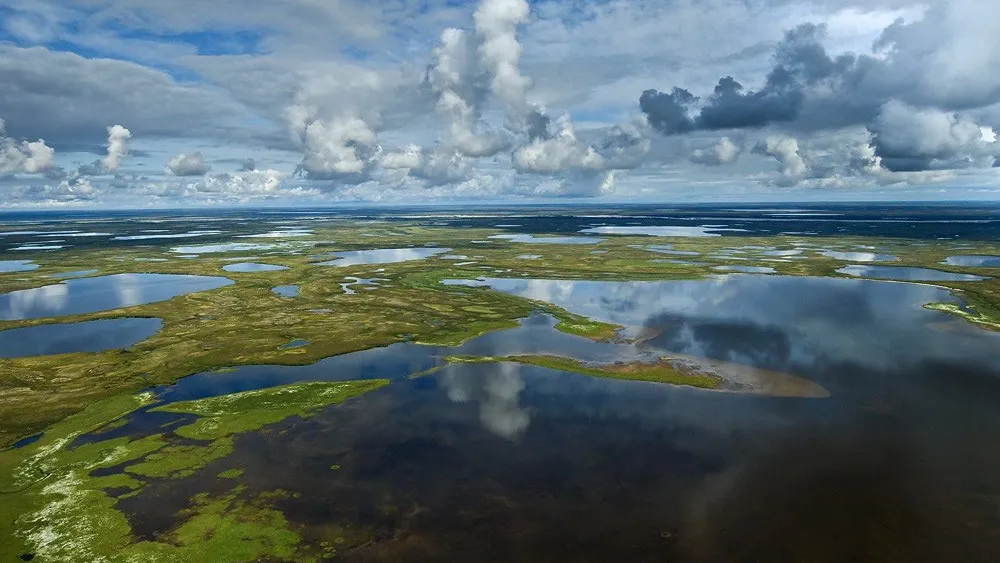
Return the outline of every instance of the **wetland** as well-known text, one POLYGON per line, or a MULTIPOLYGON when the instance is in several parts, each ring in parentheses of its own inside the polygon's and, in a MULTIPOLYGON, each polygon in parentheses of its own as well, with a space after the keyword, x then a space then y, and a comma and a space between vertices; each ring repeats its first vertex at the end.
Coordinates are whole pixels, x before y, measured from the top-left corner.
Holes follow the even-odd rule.
POLYGON ((765 561, 995 561, 1000 555, 1000 416, 1000 266, 970 258, 1000 255, 1000 245, 975 208, 948 232, 933 211, 864 207, 792 213, 714 208, 516 211, 451 218, 407 212, 222 213, 212 221, 179 213, 133 217, 12 218, 0 226, 10 247, 37 246, 55 232, 100 233, 58 251, 19 251, 9 258, 37 267, 0 273, 0 516, 0 556, 3 560, 280 561, 765 561), (221 278, 226 267, 272 263, 283 269, 251 268, 221 278), (603 239, 576 234, 600 226, 603 239), (891 267, 852 264, 893 259, 891 267), (664 260, 666 253, 698 260, 664 260))

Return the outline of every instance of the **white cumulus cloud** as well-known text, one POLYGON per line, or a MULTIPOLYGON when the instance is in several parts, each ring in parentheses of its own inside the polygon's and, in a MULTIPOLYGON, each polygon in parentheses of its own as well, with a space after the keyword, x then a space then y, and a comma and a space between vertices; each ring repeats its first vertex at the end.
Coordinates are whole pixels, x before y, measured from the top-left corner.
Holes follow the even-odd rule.
POLYGON ((0 118, 0 174, 9 174, 22 172, 28 174, 38 174, 54 168, 54 160, 55 150, 47 145, 42 138, 35 141, 19 141, 5 136, 5 122, 0 118))
POLYGON ((131 131, 120 125, 114 125, 107 128, 108 135, 107 146, 107 154, 102 162, 105 169, 112 172, 118 169, 121 161, 128 153, 127 142, 132 136, 131 131))

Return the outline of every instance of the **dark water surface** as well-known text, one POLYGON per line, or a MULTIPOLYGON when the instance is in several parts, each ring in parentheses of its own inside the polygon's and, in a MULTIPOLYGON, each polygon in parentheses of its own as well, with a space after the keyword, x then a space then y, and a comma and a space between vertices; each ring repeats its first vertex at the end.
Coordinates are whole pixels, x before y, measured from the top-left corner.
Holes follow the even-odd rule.
POLYGON ((116 318, 73 323, 62 323, 41 325, 0 331, 0 357, 21 357, 82 352, 95 352, 127 348, 150 337, 162 327, 162 321, 154 318, 116 318))
MULTIPOLYGON (((68 237, 74 249, 155 245, 172 246, 180 242, 211 246, 182 254, 235 248, 233 240, 275 239, 280 242, 302 238, 318 223, 341 220, 418 223, 467 227, 502 229, 510 233, 558 233, 577 235, 581 230, 597 228, 628 233, 639 228, 651 234, 675 232, 683 234, 756 235, 794 234, 811 237, 854 235, 922 239, 995 240, 1000 226, 1000 207, 993 203, 974 204, 950 202, 919 204, 869 202, 861 204, 841 203, 658 205, 654 204, 584 205, 477 206, 472 214, 468 208, 414 207, 351 207, 287 209, 214 209, 209 217, 202 210, 84 211, 0 212, 0 240, 7 245, 0 252, 15 246, 40 246, 56 237, 68 237)), ((23 258, 11 252, 10 259, 23 258)))
POLYGON ((15 320, 62 316, 103 311, 129 306, 164 301, 180 295, 222 287, 234 283, 223 277, 163 274, 116 274, 107 276, 73 279, 50 285, 0 294, 0 320, 15 320))
MULTIPOLYGON (((332 358, 304 367, 246 366, 230 372, 198 374, 157 392, 163 401, 185 400, 306 380, 394 379, 391 385, 304 420, 293 417, 264 432, 239 436, 234 454, 183 480, 150 485, 140 495, 119 501, 140 538, 170 531, 192 492, 233 486, 215 479, 220 470, 241 466, 248 493, 281 489, 303 494, 277 502, 291 522, 305 526, 305 536, 325 525, 362 526, 375 541, 337 556, 342 561, 676 561, 680 562, 843 561, 1000 561, 1000 337, 920 306, 925 303, 955 301, 947 291, 930 286, 848 279, 731 275, 693 282, 598 282, 490 279, 472 283, 556 304, 574 312, 625 325, 627 334, 642 337, 638 345, 596 343, 554 331, 551 318, 535 314, 516 329, 488 334, 452 350, 404 343, 332 358), (412 380, 405 376, 442 365, 443 354, 555 353, 596 361, 650 357, 669 351, 740 363, 806 376, 832 391, 829 399, 782 399, 720 393, 645 383, 604 380, 514 364, 460 364, 412 380)), ((99 438, 156 431, 174 415, 141 412, 99 438)))

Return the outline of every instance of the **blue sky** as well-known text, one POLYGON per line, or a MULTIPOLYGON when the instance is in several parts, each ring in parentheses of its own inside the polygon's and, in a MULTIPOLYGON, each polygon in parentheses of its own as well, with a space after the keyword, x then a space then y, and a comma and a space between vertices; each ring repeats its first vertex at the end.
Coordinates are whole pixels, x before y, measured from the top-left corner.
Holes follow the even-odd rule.
POLYGON ((993 131, 1000 126, 1000 6, 981 1, 793 0, 485 0, 470 2, 443 0, 229 0, 156 3, 139 0, 9 0, 0 11, 0 206, 157 207, 228 205, 322 205, 340 202, 714 201, 995 200, 1000 190, 999 147, 993 131))

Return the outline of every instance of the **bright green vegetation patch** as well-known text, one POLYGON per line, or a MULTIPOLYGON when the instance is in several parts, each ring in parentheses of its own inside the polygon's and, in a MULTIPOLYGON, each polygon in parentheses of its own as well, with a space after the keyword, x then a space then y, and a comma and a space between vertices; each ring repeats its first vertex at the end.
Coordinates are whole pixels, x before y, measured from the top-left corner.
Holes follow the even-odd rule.
MULTIPOLYGON (((154 541, 137 542, 109 490, 131 490, 133 495, 145 488, 147 478, 184 478, 229 455, 236 433, 256 430, 294 415, 308 417, 318 411, 387 384, 386 380, 336 382, 310 382, 168 405, 158 410, 196 414, 200 418, 171 432, 134 439, 123 437, 68 448, 74 439, 153 401, 151 394, 117 397, 99 402, 49 428, 39 441, 19 449, 0 452, 0 561, 12 561, 27 553, 42 561, 255 561, 263 559, 310 561, 329 554, 329 550, 308 551, 298 533, 280 512, 266 506, 265 498, 197 497, 176 528, 154 541), (94 472, 124 466, 124 472, 95 477, 94 472)), ((217 475, 234 479, 242 476, 242 469, 229 469, 217 475)))
POLYGON ((230 562, 256 561, 264 559, 315 561, 316 557, 300 549, 301 538, 281 512, 258 502, 237 500, 236 493, 214 498, 203 495, 196 496, 192 505, 186 512, 187 520, 167 537, 157 542, 141 542, 131 545, 115 555, 115 559, 128 561, 179 562, 225 561, 230 562))
POLYGON ((140 463, 127 466, 125 472, 146 477, 158 477, 181 478, 190 475, 210 462, 228 455, 232 452, 232 439, 221 438, 213 441, 206 445, 172 445, 163 447, 145 457, 140 463))
POLYGON ((173 433, 186 438, 205 440, 214 440, 236 433, 257 429, 265 425, 277 422, 294 415, 305 416, 330 405, 338 404, 349 398, 374 390, 388 384, 388 379, 339 382, 313 382, 289 385, 165 405, 154 410, 167 412, 196 414, 200 417, 195 422, 175 429, 173 433))
POLYGON ((968 284, 954 287, 955 293, 964 300, 967 307, 975 313, 970 317, 960 314, 959 316, 978 325, 983 328, 994 330, 1000 330, 1000 283, 980 282, 980 285, 968 284))
POLYGON ((574 314, 561 309, 549 306, 544 309, 559 321, 555 326, 556 329, 566 333, 584 337, 597 341, 605 341, 614 339, 621 327, 617 325, 592 320, 586 317, 574 314))
POLYGON ((609 364, 588 364, 569 358, 547 355, 515 355, 502 357, 450 356, 444 359, 452 363, 481 363, 512 362, 596 377, 627 380, 644 381, 711 389, 719 388, 719 381, 707 375, 687 372, 673 367, 669 362, 643 363, 638 362, 609 364))

